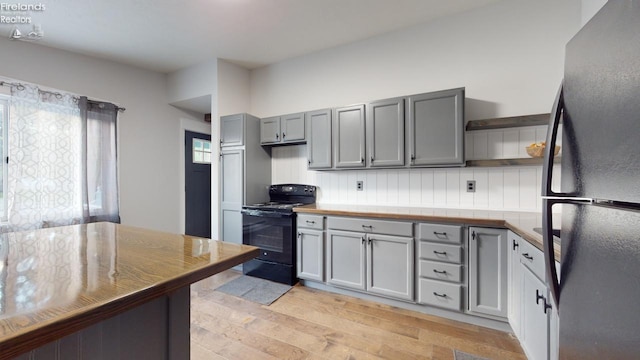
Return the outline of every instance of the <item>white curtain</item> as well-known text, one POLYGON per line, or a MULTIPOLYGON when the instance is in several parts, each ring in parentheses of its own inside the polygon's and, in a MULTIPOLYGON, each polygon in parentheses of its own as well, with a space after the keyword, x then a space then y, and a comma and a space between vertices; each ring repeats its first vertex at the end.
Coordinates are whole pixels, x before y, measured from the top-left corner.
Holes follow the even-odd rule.
POLYGON ((2 232, 7 232, 98 221, 108 221, 119 222, 117 186, 116 176, 115 131, 117 109, 114 105, 88 101, 86 97, 79 98, 72 95, 42 91, 34 85, 12 86, 8 134, 8 224, 2 226, 2 232))
POLYGON ((82 204, 81 171, 81 136, 82 126, 77 101, 72 95, 41 92, 35 85, 12 86, 12 92, 8 133, 8 214, 9 231, 26 230, 57 225, 65 225, 82 222, 83 208, 82 204))

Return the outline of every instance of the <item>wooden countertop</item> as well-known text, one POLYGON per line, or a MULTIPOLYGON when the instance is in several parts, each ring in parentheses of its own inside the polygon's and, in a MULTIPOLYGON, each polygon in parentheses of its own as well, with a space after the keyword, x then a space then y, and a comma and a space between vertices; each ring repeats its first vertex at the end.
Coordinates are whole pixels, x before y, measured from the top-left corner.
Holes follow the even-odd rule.
POLYGON ((95 223, 4 234, 0 235, 0 359, 9 358, 75 332, 86 327, 239 264, 257 256, 259 248, 149 230, 110 223, 95 223))
MULTIPOLYGON (((542 226, 542 214, 534 212, 519 212, 479 210, 408 207, 356 205, 317 204, 312 204, 294 208, 293 212, 324 215, 353 216, 405 220, 463 224, 467 225, 508 228, 539 249, 543 249, 543 237, 532 229, 542 226)), ((560 246, 555 243, 554 248, 555 255, 557 262, 561 259, 560 246)), ((554 224, 560 224, 559 214, 554 217, 554 224)))

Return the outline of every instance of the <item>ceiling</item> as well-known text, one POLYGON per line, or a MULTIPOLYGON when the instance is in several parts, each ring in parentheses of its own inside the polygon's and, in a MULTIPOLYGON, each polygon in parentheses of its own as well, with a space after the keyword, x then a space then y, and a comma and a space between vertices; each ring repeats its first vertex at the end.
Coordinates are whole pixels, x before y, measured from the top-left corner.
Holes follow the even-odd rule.
MULTIPOLYGON (((216 58, 222 58, 251 69, 293 57, 367 38, 456 13, 488 5, 499 0, 190 0, 186 1, 174 0, 57 0, 42 3, 47 7, 43 10, 20 14, 31 16, 33 23, 41 25, 44 35, 39 44, 112 60, 165 73, 216 58)), ((2 24, 0 29, 7 38, 14 26, 2 24)), ((31 29, 30 25, 18 25, 23 34, 31 29)))

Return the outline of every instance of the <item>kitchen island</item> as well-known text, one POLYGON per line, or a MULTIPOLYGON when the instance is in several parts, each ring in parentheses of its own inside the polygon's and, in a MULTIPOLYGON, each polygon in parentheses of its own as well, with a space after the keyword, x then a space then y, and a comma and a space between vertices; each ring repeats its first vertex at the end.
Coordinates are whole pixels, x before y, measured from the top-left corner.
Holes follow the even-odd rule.
POLYGON ((235 266, 257 256, 259 248, 155 231, 110 223, 95 223, 4 234, 0 238, 0 359, 24 358, 29 359, 189 359, 189 328, 190 284, 235 266))

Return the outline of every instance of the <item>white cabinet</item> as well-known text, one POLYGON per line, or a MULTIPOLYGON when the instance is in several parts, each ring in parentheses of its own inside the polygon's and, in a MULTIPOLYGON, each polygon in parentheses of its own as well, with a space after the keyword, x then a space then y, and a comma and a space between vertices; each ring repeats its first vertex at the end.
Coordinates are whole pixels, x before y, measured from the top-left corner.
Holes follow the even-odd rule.
POLYGON ((266 118, 260 120, 260 143, 263 145, 290 144, 295 144, 304 143, 305 139, 305 113, 297 113, 266 118))
POLYGON ((314 215, 299 215, 297 218, 297 227, 296 260, 297 274, 298 278, 323 282, 324 280, 324 250, 325 250, 323 217, 314 215))
POLYGON ((469 307, 469 312, 477 314, 487 315, 504 319, 507 319, 507 279, 508 275, 507 246, 507 231, 503 229, 497 229, 474 227, 469 227, 469 307))
POLYGON ((522 295, 522 323, 523 323, 520 340, 525 353, 529 360, 548 359, 549 351, 549 331, 550 309, 546 307, 549 303, 545 300, 548 299, 547 289, 544 283, 534 275, 532 271, 525 267, 521 271, 522 295))
POLYGON ((462 242, 462 226, 425 223, 420 223, 416 225, 417 239, 417 264, 418 280, 417 303, 431 305, 457 311, 461 310, 464 302, 463 285, 465 279, 463 261, 464 250, 462 242))
POLYGON ((260 127, 259 119, 251 115, 242 113, 220 117, 220 129, 221 139, 219 176, 220 192, 219 212, 220 220, 219 240, 242 244, 243 233, 241 209, 244 204, 268 201, 268 187, 271 183, 271 165, 270 150, 259 145, 260 127))
POLYGON ((412 224, 392 221, 328 217, 327 222, 327 264, 326 269, 327 283, 333 285, 409 301, 413 300, 413 279, 414 270, 413 261, 414 247, 412 233, 412 224))

